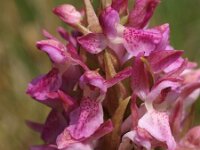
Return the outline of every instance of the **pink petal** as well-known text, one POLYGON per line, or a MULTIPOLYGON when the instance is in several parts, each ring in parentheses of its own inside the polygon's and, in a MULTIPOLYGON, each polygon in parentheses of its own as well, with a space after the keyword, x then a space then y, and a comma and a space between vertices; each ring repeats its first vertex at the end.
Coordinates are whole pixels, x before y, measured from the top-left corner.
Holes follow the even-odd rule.
POLYGON ((199 65, 195 62, 189 61, 188 64, 187 68, 189 69, 193 69, 197 67, 199 65))
POLYGON ((188 61, 189 60, 180 58, 166 68, 164 70, 165 74, 166 72, 165 78, 170 77, 178 77, 176 76, 181 75, 181 72, 182 74, 187 67, 188 65, 188 61), (181 60, 181 61, 178 60, 182 59, 181 60))
POLYGON ((69 4, 64 4, 59 6, 55 8, 54 8, 53 12, 62 20, 66 23, 74 25, 75 24, 79 23, 81 21, 82 17, 80 12, 76 10, 77 9, 73 6, 69 4))
POLYGON ((128 67, 123 70, 117 73, 113 78, 106 80, 105 85, 106 83, 107 88, 114 86, 114 85, 123 80, 127 78, 131 75, 132 71, 132 68, 130 67, 128 67))
POLYGON ((56 140, 56 143, 58 147, 58 149, 62 149, 72 144, 80 142, 76 140, 72 138, 72 137, 67 129, 67 128, 59 135, 58 136, 56 140))
POLYGON ((132 118, 133 118, 130 114, 123 122, 121 126, 121 133, 123 134, 129 131, 133 125, 131 124, 133 124, 132 121, 133 123, 132 118))
POLYGON ((68 53, 66 53, 66 57, 68 60, 70 64, 74 66, 75 65, 80 65, 85 71, 89 70, 88 66, 84 63, 82 59, 78 54, 79 53, 76 53, 75 49, 69 49, 68 53))
POLYGON ((120 12, 126 11, 126 10, 128 6, 128 0, 113 0, 112 3, 111 7, 115 9, 115 10, 119 12, 122 11, 120 12))
MULTIPOLYGON (((87 138, 83 138, 78 140, 73 139, 69 132, 67 128, 58 136, 57 141, 58 148, 61 149, 66 148, 68 150, 67 148, 69 148, 70 150, 74 150, 74 149, 70 149, 71 148, 75 148, 76 146, 81 145, 83 146, 84 145, 88 147, 90 145, 92 147, 92 145, 88 143, 92 143, 96 141, 94 140, 97 140, 102 137, 106 134, 112 131, 113 127, 111 120, 109 120, 107 121, 102 124, 101 125, 91 136, 87 138)), ((77 147, 79 148, 81 147, 77 147)), ((83 147, 85 148, 87 147, 83 147)), ((76 149, 78 150, 80 149, 76 149)), ((82 149, 84 150, 86 149, 82 149)), ((90 149, 92 150, 94 149, 90 149)))
POLYGON ((139 56, 137 57, 136 57, 133 64, 131 80, 132 80, 131 84, 132 88, 134 94, 138 96, 141 100, 145 100, 147 95, 149 92, 149 88, 150 88, 148 76, 147 71, 144 64, 139 56))
POLYGON ((58 149, 67 150, 93 150, 93 148, 91 144, 83 142, 73 139, 67 129, 65 129, 58 137, 56 142, 58 147, 58 149))
MULTIPOLYGON (((141 130, 139 127, 138 129, 131 131, 127 133, 123 136, 122 141, 126 139, 127 138, 129 139, 134 143, 139 146, 141 146, 145 148, 147 149, 145 150, 151 150, 151 141, 150 143, 151 137, 148 133, 148 132, 141 128, 141 130)), ((124 149, 119 149, 122 150, 124 149)))
POLYGON ((187 116, 186 109, 187 108, 193 104, 197 99, 197 98, 199 95, 199 91, 195 91, 200 89, 200 82, 194 82, 189 84, 188 84, 182 88, 182 90, 180 94, 172 111, 171 112, 170 117, 170 121, 172 126, 173 132, 177 133, 176 134, 180 133, 182 124, 185 117, 187 116))
POLYGON ((149 20, 153 14, 155 9, 159 3, 161 1, 159 0, 136 0, 135 3, 135 5, 133 9, 130 13, 128 21, 129 21, 129 25, 135 28, 142 28, 146 26, 149 20))
POLYGON ((121 64, 125 63, 127 61, 125 56, 126 52, 126 51, 122 43, 117 43, 113 42, 112 38, 109 43, 108 41, 108 47, 112 50, 113 50, 116 55, 118 59, 121 64), (125 57, 124 59, 122 58, 125 57))
POLYGON ((131 58, 132 56, 136 56, 140 53, 144 53, 145 56, 148 56, 151 52, 155 50, 157 46, 160 42, 162 37, 161 33, 157 31, 152 29, 146 30, 138 30, 134 28, 125 28, 123 35, 124 39, 124 46, 128 52, 130 56, 128 57, 131 58))
MULTIPOLYGON (((185 63, 183 58, 179 57, 181 58, 179 58, 173 63, 167 67, 163 70, 165 73, 168 73, 173 71, 179 68, 179 66, 180 68, 182 64, 185 63)), ((185 61, 186 61, 186 60, 185 59, 185 61)), ((187 65, 186 66, 187 68, 187 65)))
POLYGON ((86 35, 79 38, 78 39, 79 44, 87 51, 90 53, 94 54, 98 54, 99 53, 106 48, 107 45, 105 36, 102 34, 100 34, 90 33, 86 35))
POLYGON ((56 38, 47 31, 48 30, 43 29, 42 32, 43 36, 47 38, 48 39, 59 40, 56 38))
MULTIPOLYGON (((136 95, 132 94, 131 99, 131 113, 132 123, 131 127, 133 128, 137 127, 138 121, 141 116, 141 113, 143 116, 144 112, 143 114, 144 109, 142 109, 146 107, 142 107, 142 105, 141 104, 140 109, 138 107, 136 102, 137 98, 136 100, 136 95)), ((145 111, 146 113, 146 110, 145 111)))
POLYGON ((75 139, 87 138, 93 134, 100 126, 103 122, 103 112, 102 108, 101 103, 88 99, 84 99, 86 100, 82 100, 82 101, 79 108, 78 108, 72 112, 71 111, 70 118, 70 126, 67 127, 68 131, 69 131, 71 136, 75 139))
POLYGON ((138 121, 140 117, 144 115, 145 112, 146 114, 146 109, 144 105, 142 103, 139 109, 136 102, 136 95, 132 94, 131 99, 131 115, 127 117, 124 121, 121 126, 121 133, 124 133, 130 130, 131 129, 133 129, 137 127, 138 121))
POLYGON ((163 112, 160 112, 153 110, 149 112, 148 112, 139 120, 138 125, 139 127, 144 129, 148 132, 156 139, 159 141, 164 142, 167 144, 169 150, 175 150, 176 146, 176 143, 173 136, 172 135, 169 123, 169 118, 167 114, 163 112))
POLYGON ((146 101, 150 101, 148 102, 152 101, 151 102, 156 100, 162 92, 164 90, 170 88, 170 91, 175 90, 181 85, 180 80, 178 80, 174 78, 166 78, 168 79, 164 79, 158 82, 153 86, 151 91, 147 96, 146 101))
POLYGON ((76 37, 73 36, 68 33, 64 28, 60 27, 59 28, 58 26, 57 31, 60 35, 60 36, 71 44, 75 47, 77 47, 77 44, 76 37))
POLYGON ((187 100, 192 100, 190 99, 186 99, 190 96, 193 95, 195 97, 193 98, 195 99, 193 100, 188 103, 194 102, 194 100, 195 100, 197 100, 199 94, 195 95, 197 94, 194 95, 193 94, 194 92, 200 88, 200 81, 197 80, 197 81, 192 82, 187 84, 183 87, 180 95, 180 99, 178 100, 183 101, 184 101, 184 104, 188 104, 187 100))
POLYGON ((81 81, 80 85, 81 87, 85 84, 89 84, 94 86, 97 87, 103 91, 107 92, 106 91, 106 88, 104 84, 105 80, 98 72, 94 71, 86 71, 82 76, 80 79, 80 83, 81 81))
POLYGON ((170 46, 169 45, 169 33, 170 31, 169 24, 166 23, 166 24, 161 25, 153 28, 154 30, 160 32, 162 36, 161 42, 157 45, 157 49, 155 50, 170 50, 174 49, 170 46))
POLYGON ((98 101, 102 101, 104 99, 106 91, 107 91, 107 88, 105 83, 105 79, 101 76, 100 76, 98 72, 94 71, 87 71, 81 76, 79 86, 80 84, 80 86, 84 91, 83 95, 84 97, 88 97, 92 99, 96 99, 98 101))
POLYGON ((67 50, 65 46, 66 45, 64 45, 58 41, 57 40, 49 39, 50 40, 46 40, 38 41, 36 45, 38 48, 39 49, 47 53, 52 61, 56 63, 63 63, 65 60, 65 54, 67 50))
POLYGON ((200 149, 200 126, 196 126, 189 130, 182 140, 180 141, 179 145, 181 148, 179 149, 177 150, 181 150, 182 147, 183 150, 183 148, 188 149, 193 149, 195 150, 200 149))
POLYGON ((56 142, 56 139, 59 134, 63 131, 67 124, 67 122, 65 118, 62 113, 55 110, 52 110, 49 114, 45 123, 44 126, 42 133, 42 135, 41 135, 43 140, 47 143, 52 143, 52 144, 56 142))
POLYGON ((27 90, 27 94, 28 94, 32 97, 39 101, 50 105, 51 101, 49 101, 49 97, 50 99, 54 99, 58 97, 56 93, 55 93, 60 87, 62 83, 61 78, 57 69, 55 68, 53 68, 48 74, 41 76, 35 79, 30 83, 29 84, 27 90))
POLYGON ((44 125, 40 123, 35 122, 27 120, 26 121, 27 126, 31 128, 33 130, 40 133, 42 132, 44 125))
POLYGON ((71 112, 71 111, 76 105, 76 100, 67 94, 66 94, 63 92, 59 90, 58 89, 58 94, 62 102, 63 106, 65 110, 65 112, 71 112))
POLYGON ((82 70, 80 66, 76 65, 71 65, 73 66, 69 66, 67 70, 63 73, 62 78, 62 85, 60 89, 66 93, 68 94, 72 94, 74 92, 73 90, 74 86, 78 83, 79 79, 80 78, 82 74, 82 70))
POLYGON ((177 60, 183 53, 183 51, 167 50, 164 50, 160 51, 155 51, 151 52, 151 53, 148 58, 148 60, 151 66, 153 72, 158 73, 156 72, 160 72, 162 71, 177 60))
POLYGON ((182 75, 184 79, 184 82, 185 84, 194 82, 199 81, 200 81, 200 69, 195 70, 193 69, 187 69, 186 71, 185 69, 185 73, 184 71, 182 75))
POLYGON ((118 24, 120 20, 118 12, 111 7, 106 7, 108 8, 104 9, 100 16, 100 23, 103 29, 104 34, 107 35, 107 36, 113 38, 111 37, 116 37, 117 33, 116 25, 118 24))
POLYGON ((111 120, 108 120, 103 123, 101 125, 95 132, 92 136, 87 139, 87 141, 93 140, 97 140, 107 134, 111 132, 113 129, 114 128, 111 120))
POLYGON ((62 27, 58 27, 57 30, 57 31, 63 39, 67 40, 68 42, 69 40, 69 36, 70 36, 66 30, 62 27))
POLYGON ((69 63, 71 65, 80 65, 83 69, 88 70, 88 68, 85 63, 81 60, 80 56, 75 52, 74 47, 71 49, 67 50, 66 46, 59 42, 60 41, 49 39, 51 40, 44 40, 37 42, 37 47, 48 54, 51 60, 56 64, 64 64, 66 67, 62 67, 62 69, 66 69, 68 66, 66 64, 67 63, 69 63))

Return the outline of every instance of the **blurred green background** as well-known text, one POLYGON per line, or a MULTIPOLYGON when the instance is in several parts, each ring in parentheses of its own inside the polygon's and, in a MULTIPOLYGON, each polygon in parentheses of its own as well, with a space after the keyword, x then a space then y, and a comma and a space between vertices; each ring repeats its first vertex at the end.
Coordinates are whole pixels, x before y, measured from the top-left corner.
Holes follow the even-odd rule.
MULTIPOLYGON (((56 16, 51 13, 52 8, 59 4, 66 3, 78 3, 75 5, 80 5, 81 0, 0 0, 0 67, 0 145, 0 150, 27 150, 29 145, 43 143, 39 139, 39 135, 26 127, 24 120, 29 119, 39 121, 43 121, 49 110, 44 106, 32 100, 25 94, 25 90, 29 81, 33 78, 42 73, 47 72, 50 67, 50 63, 46 55, 38 51, 35 47, 35 41, 42 39, 41 33, 41 29, 44 28, 48 29, 51 33, 55 34, 56 27, 62 24, 60 20, 56 16)), ((185 55, 194 61, 200 62, 199 55, 200 57, 200 0, 162 0, 162 2, 158 8, 152 20, 152 25, 161 24, 168 22, 170 23, 171 31, 171 41, 173 46, 177 49, 181 49, 185 50, 185 55)), ((96 4, 99 0, 93 0, 96 4)), ((198 115, 200 114, 200 110, 197 110, 198 115)))

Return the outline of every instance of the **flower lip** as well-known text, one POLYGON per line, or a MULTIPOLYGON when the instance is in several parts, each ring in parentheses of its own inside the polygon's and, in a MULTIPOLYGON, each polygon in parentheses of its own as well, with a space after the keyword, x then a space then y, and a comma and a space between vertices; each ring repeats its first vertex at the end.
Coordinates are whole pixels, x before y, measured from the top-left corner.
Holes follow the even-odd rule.
POLYGON ((98 102, 90 99, 82 99, 82 101, 79 107, 70 113, 70 124, 67 128, 73 138, 77 140, 81 140, 83 138, 87 138, 91 136, 100 126, 103 122, 103 111, 101 103, 98 102))
POLYGON ((138 125, 139 127, 144 129, 149 132, 151 136, 152 136, 156 139, 161 142, 165 142, 169 150, 174 150, 176 146, 176 142, 172 134, 169 123, 169 118, 168 114, 164 112, 160 112, 153 110, 148 112, 139 120, 138 125))
POLYGON ((157 30, 153 29, 141 30, 136 30, 138 29, 128 27, 127 29, 126 27, 123 33, 124 43, 123 41, 124 46, 131 57, 133 56, 137 56, 139 53, 144 52, 144 55, 147 56, 153 51, 156 50, 157 47, 160 43, 162 38, 162 34, 157 30))

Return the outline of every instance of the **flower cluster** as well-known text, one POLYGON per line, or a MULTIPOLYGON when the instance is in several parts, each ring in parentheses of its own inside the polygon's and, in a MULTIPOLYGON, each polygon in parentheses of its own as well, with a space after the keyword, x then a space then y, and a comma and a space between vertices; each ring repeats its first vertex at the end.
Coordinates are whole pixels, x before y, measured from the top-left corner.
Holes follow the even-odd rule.
POLYGON ((182 57, 183 51, 174 49, 170 44, 169 39, 169 23, 154 27, 148 27, 149 21, 160 1, 158 0, 136 0, 132 10, 128 11, 128 0, 101 0, 101 6, 98 10, 98 16, 95 11, 90 0, 83 0, 85 8, 80 11, 70 4, 63 4, 52 10, 60 19, 73 28, 69 33, 64 28, 60 27, 57 30, 61 37, 65 40, 65 44, 45 30, 43 30, 43 34, 46 39, 36 42, 37 48, 48 55, 52 63, 52 68, 48 73, 40 76, 33 80, 28 86, 27 93, 37 101, 46 105, 51 108, 51 110, 46 120, 43 124, 27 121, 28 126, 39 133, 46 144, 38 146, 32 146, 30 150, 100 150, 104 149, 115 150, 147 149, 148 150, 159 148, 171 150, 193 150, 200 149, 200 126, 196 126, 189 130, 191 126, 191 118, 193 114, 193 105, 199 95, 200 89, 200 70, 196 69, 197 64, 182 57))

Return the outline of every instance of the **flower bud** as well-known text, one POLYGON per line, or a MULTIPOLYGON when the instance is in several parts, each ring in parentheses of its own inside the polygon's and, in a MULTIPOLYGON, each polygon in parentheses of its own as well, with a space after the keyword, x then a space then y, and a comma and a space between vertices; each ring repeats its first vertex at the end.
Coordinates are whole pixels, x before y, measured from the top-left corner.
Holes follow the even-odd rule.
POLYGON ((55 8, 54 8, 53 12, 62 20, 66 23, 71 24, 73 25, 78 23, 80 22, 82 17, 80 12, 76 10, 77 9, 73 6, 68 4, 64 4, 59 6, 55 8))

